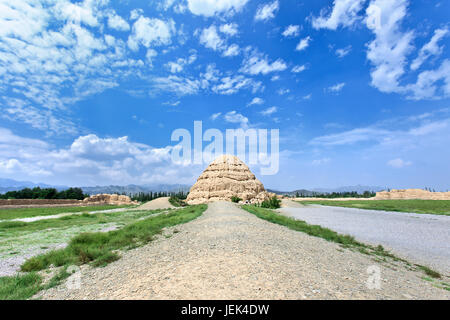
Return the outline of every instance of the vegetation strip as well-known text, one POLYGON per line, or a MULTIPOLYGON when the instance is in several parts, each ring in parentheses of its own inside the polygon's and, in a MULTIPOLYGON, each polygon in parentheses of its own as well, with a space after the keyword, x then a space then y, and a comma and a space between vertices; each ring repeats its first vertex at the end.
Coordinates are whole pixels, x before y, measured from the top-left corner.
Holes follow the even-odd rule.
POLYGON ((317 200, 309 200, 307 201, 299 201, 299 203, 307 205, 309 204, 313 204, 329 206, 343 207, 364 209, 402 212, 409 212, 421 214, 426 214, 445 215, 450 216, 450 200, 353 200, 339 201, 317 200))
POLYGON ((83 207, 79 206, 71 207, 57 207, 35 208, 22 208, 4 209, 0 209, 0 220, 9 220, 42 216, 55 215, 63 213, 75 213, 97 211, 114 209, 121 208, 127 208, 131 206, 125 205, 120 206, 108 205, 102 205, 100 206, 87 206, 83 207))
POLYGON ((31 258, 24 263, 21 268, 27 274, 10 277, 0 277, 0 299, 26 299, 31 297, 39 291, 58 284, 69 275, 66 270, 69 265, 80 265, 88 263, 95 267, 104 266, 120 258, 117 251, 131 249, 144 245, 153 240, 155 235, 161 233, 162 229, 191 221, 200 216, 207 209, 206 204, 188 207, 153 217, 130 224, 121 229, 104 233, 99 232, 93 233, 83 233, 73 238, 66 248, 52 251, 31 258), (51 265, 62 268, 58 274, 50 280, 49 284, 43 285, 41 276, 35 272, 48 269, 51 265))
MULTIPOLYGON (((389 258, 393 260, 402 262, 411 267, 411 264, 406 260, 399 258, 387 251, 380 245, 374 246, 359 242, 349 235, 342 235, 330 229, 317 225, 311 225, 303 221, 281 215, 272 210, 250 205, 244 205, 242 208, 260 218, 279 225, 285 226, 293 230, 303 232, 309 235, 321 238, 331 242, 339 243, 342 246, 346 248, 355 249, 363 254, 372 255, 384 258, 389 258)), ((437 279, 441 278, 441 275, 437 272, 427 267, 415 264, 416 270, 420 270, 430 277, 437 279)))

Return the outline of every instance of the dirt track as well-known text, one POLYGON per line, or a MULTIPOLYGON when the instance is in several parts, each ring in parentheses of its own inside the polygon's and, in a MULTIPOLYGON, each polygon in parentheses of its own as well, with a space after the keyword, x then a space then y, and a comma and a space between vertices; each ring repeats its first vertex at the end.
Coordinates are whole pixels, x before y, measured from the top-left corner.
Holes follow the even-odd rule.
POLYGON ((175 229, 179 231, 167 239, 163 237, 149 245, 124 253, 121 259, 103 268, 83 267, 81 271, 81 289, 69 290, 63 284, 40 295, 43 299, 397 299, 450 299, 449 292, 434 287, 420 278, 424 274, 407 270, 403 267, 387 267, 374 261, 372 257, 356 252, 341 249, 338 245, 264 221, 227 202, 217 202, 209 205, 208 210, 199 218, 189 223, 167 230, 166 235, 175 229), (380 290, 367 288, 368 267, 379 267, 381 272, 380 290))

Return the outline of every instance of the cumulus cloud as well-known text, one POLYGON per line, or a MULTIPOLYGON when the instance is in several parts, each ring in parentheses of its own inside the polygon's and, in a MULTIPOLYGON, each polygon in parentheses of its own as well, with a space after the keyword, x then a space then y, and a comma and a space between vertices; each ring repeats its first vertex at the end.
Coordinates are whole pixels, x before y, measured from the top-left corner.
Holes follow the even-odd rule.
POLYGON ((230 24, 225 24, 221 25, 219 29, 220 31, 221 32, 229 36, 235 36, 238 32, 238 25, 234 23, 228 23, 230 24))
POLYGON ((298 51, 302 51, 306 49, 309 45, 311 40, 312 40, 310 36, 308 36, 304 38, 300 40, 300 41, 296 47, 297 52, 298 51))
POLYGON ((111 12, 108 16, 108 26, 113 29, 120 31, 127 31, 131 28, 130 27, 127 21, 126 21, 121 17, 114 12, 111 12))
POLYGON ((223 51, 223 56, 228 57, 233 57, 239 55, 240 51, 240 49, 238 45, 234 44, 232 44, 223 51))
POLYGON ((133 24, 132 33, 128 39, 128 45, 132 50, 137 51, 139 48, 139 44, 147 48, 148 48, 152 45, 157 46, 170 44, 172 35, 175 33, 175 23, 171 20, 165 21, 155 18, 149 18, 142 16, 133 24))
POLYGON ((300 32, 300 28, 299 25, 290 25, 283 31, 282 35, 285 37, 294 37, 298 36, 300 32))
POLYGON ((104 138, 93 134, 77 137, 68 147, 56 148, 40 140, 20 137, 9 130, 0 128, 0 140, 0 174, 5 177, 10 177, 14 179, 40 179, 45 178, 48 183, 85 186, 90 185, 99 185, 137 183, 141 184, 150 183, 170 183, 175 180, 181 183, 191 183, 192 177, 200 172, 192 173, 202 168, 195 168, 174 164, 171 160, 171 153, 174 147, 170 146, 155 148, 148 145, 131 141, 128 137, 104 138))
POLYGON ((380 0, 373 0, 366 11, 367 15, 367 26, 375 33, 375 39, 368 44, 367 58, 375 66, 371 72, 372 85, 383 92, 400 92, 404 90, 399 86, 399 79, 404 73, 404 67, 406 63, 406 55, 410 53, 413 48, 411 43, 413 38, 413 32, 402 33, 400 29, 401 22, 405 16, 408 2, 405 0, 396 0, 392 1, 380 0))
POLYGON ((287 67, 286 63, 280 58, 272 62, 269 62, 268 57, 264 55, 259 53, 256 50, 248 54, 243 63, 241 70, 241 72, 247 73, 252 75, 265 74, 263 75, 273 72, 282 71, 286 69, 287 67))
POLYGON ((188 8, 193 14, 198 15, 202 15, 208 17, 213 16, 217 14, 223 14, 232 15, 236 13, 241 11, 248 1, 249 0, 215 0, 217 1, 209 0, 187 0, 188 8))
POLYGON ((248 118, 239 113, 235 111, 230 111, 224 115, 224 120, 227 122, 237 124, 235 123, 240 124, 241 127, 246 128, 248 127, 249 122, 248 118))
POLYGON ((260 105, 264 103, 264 100, 263 99, 258 97, 254 97, 250 103, 249 102, 248 106, 255 105, 260 105))
POLYGON ((318 29, 326 28, 327 29, 336 30, 339 26, 348 27, 354 24, 359 18, 359 12, 361 11, 366 0, 334 0, 333 5, 331 12, 327 15, 327 11, 330 11, 325 9, 321 11, 320 16, 312 19, 312 24, 313 28, 318 29))
POLYGON ((215 51, 222 49, 224 45, 224 40, 222 40, 217 31, 217 30, 216 26, 212 25, 210 27, 203 29, 200 35, 199 39, 201 44, 205 46, 207 48, 209 48, 215 51))
POLYGON ((273 114, 277 112, 278 110, 278 108, 274 106, 270 107, 260 112, 263 116, 268 116, 273 114))
POLYGON ((276 0, 276 1, 264 5, 260 5, 258 8, 254 19, 257 21, 266 21, 274 18, 275 17, 275 13, 279 10, 279 2, 276 0))

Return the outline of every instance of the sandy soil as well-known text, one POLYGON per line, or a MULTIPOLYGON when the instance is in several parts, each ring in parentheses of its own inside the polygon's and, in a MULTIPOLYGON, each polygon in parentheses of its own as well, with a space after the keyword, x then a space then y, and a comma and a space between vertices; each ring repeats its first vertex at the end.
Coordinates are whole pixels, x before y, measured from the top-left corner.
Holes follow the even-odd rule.
POLYGON ((166 230, 165 235, 172 235, 169 239, 164 236, 146 246, 123 253, 121 259, 102 268, 81 267, 81 288, 69 290, 65 284, 41 293, 36 297, 46 299, 450 299, 450 292, 432 286, 430 282, 422 280, 423 273, 408 270, 403 266, 386 265, 374 261, 373 257, 341 248, 336 244, 262 220, 228 202, 212 202, 203 215, 192 222, 166 230), (380 270, 379 288, 369 288, 370 270, 380 270))
POLYGON ((134 209, 137 210, 149 210, 166 209, 175 208, 169 201, 169 197, 161 197, 145 203, 138 207, 134 209))

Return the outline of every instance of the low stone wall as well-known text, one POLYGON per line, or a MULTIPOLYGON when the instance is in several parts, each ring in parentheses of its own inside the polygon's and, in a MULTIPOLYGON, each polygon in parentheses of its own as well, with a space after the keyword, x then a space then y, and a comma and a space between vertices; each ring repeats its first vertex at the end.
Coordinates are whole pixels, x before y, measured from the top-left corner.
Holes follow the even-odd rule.
POLYGON ((415 199, 426 200, 450 200, 450 192, 432 192, 420 189, 404 189, 400 190, 392 189, 394 190, 388 191, 377 192, 376 195, 375 200, 381 200, 396 199, 398 200, 403 199, 407 199, 411 200, 415 199))

